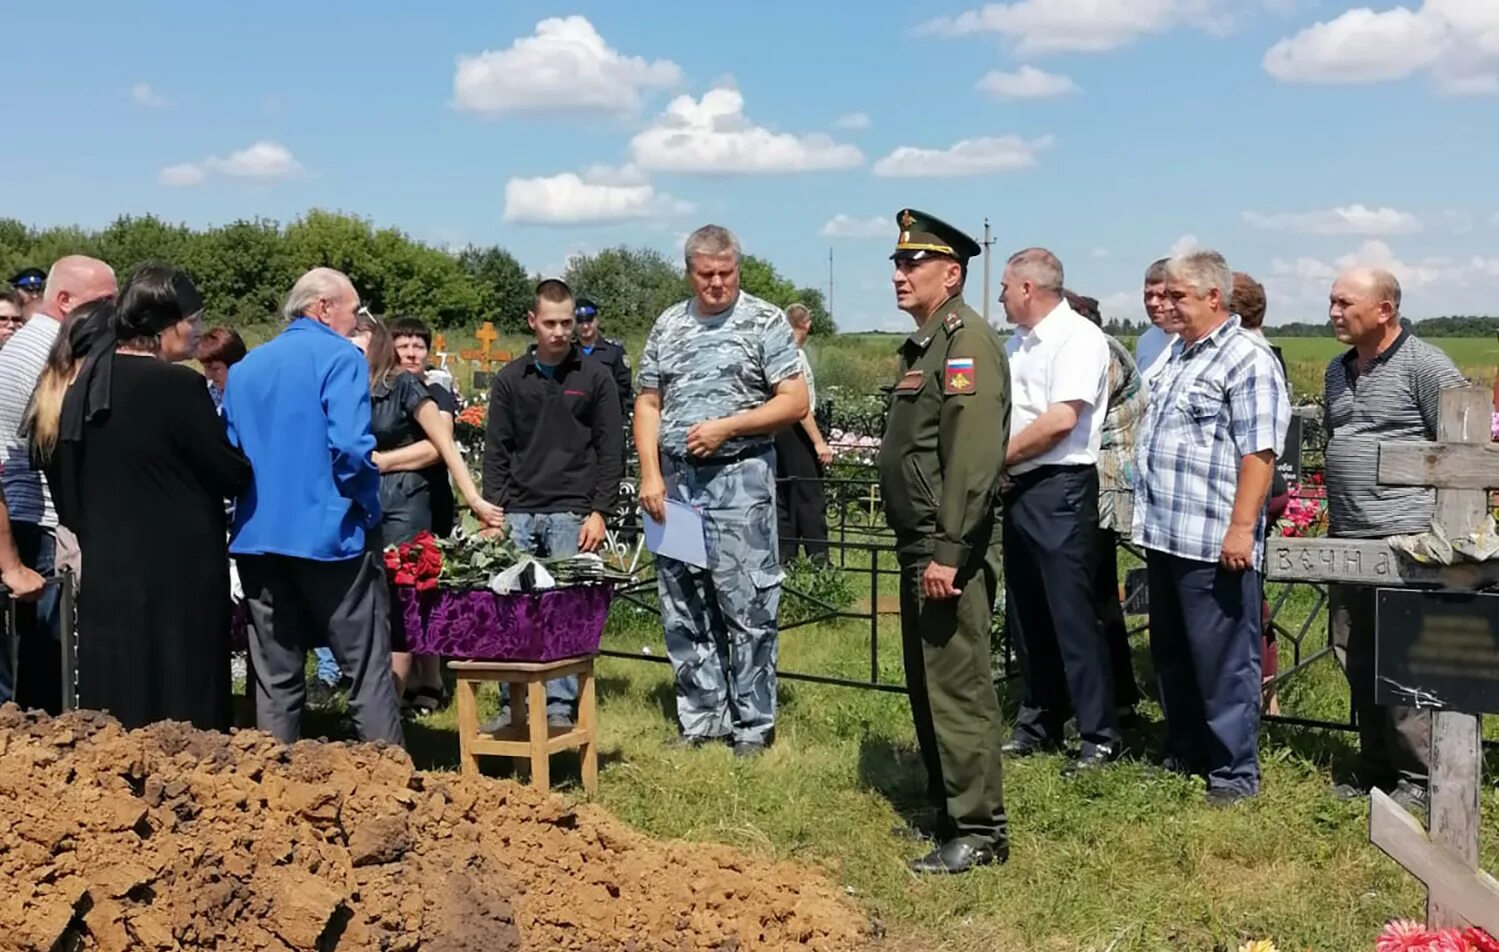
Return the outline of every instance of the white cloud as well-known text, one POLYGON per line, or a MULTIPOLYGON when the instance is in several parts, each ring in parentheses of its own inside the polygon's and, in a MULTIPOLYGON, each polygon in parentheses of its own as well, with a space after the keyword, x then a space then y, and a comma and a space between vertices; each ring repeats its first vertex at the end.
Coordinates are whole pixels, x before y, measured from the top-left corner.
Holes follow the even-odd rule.
POLYGON ((506 183, 503 221, 521 224, 573 225, 650 219, 687 213, 695 210, 693 204, 656 191, 636 168, 628 166, 620 169, 594 165, 581 176, 570 172, 548 177, 512 178, 506 183))
POLYGON ((169 100, 154 89, 150 84, 143 82, 137 82, 131 86, 131 97, 134 103, 145 108, 154 109, 167 109, 171 104, 169 100))
POLYGON ((1049 147, 1054 142, 1050 134, 1030 141, 1013 134, 1001 137, 984 137, 959 141, 946 150, 902 145, 874 164, 875 176, 896 178, 972 176, 1001 173, 1035 166, 1037 153, 1049 147))
POLYGON ((820 231, 821 236, 840 238, 875 238, 893 236, 897 231, 893 219, 881 216, 876 216, 865 219, 860 219, 839 213, 827 222, 820 231))
POLYGON ((1126 46, 1142 36, 1164 32, 1183 25, 1220 32, 1227 25, 1232 5, 1223 0, 1017 0, 1007 3, 990 3, 954 17, 942 17, 927 22, 918 31, 925 34, 952 37, 989 33, 999 35, 1014 43, 1021 55, 1068 51, 1099 52, 1126 46))
POLYGON ((1022 65, 1017 72, 1009 73, 994 70, 986 74, 975 84, 978 90, 995 98, 1008 99, 1028 99, 1060 96, 1077 91, 1078 87, 1072 79, 1064 75, 1052 74, 1029 65, 1022 65))
POLYGON ((838 117, 833 121, 833 128, 843 130, 861 130, 869 128, 872 124, 869 116, 862 112, 851 112, 838 117))
POLYGON ((1424 224, 1414 215, 1388 207, 1370 208, 1361 203, 1304 213, 1290 213, 1284 212, 1265 214, 1246 210, 1241 217, 1248 224, 1259 229, 1321 235, 1389 236, 1414 233, 1422 230, 1424 224))
POLYGON ((1459 277, 1448 258, 1431 257, 1415 262, 1407 262, 1400 259, 1389 245, 1379 240, 1370 240, 1362 243, 1355 251, 1340 257, 1334 262, 1339 270, 1361 266, 1379 267, 1391 272, 1406 290, 1424 287, 1445 278, 1459 277))
POLYGON ((1167 253, 1168 257, 1176 257, 1199 250, 1201 246, 1195 234, 1189 233, 1181 236, 1173 243, 1167 253))
POLYGON ((158 184, 170 187, 191 187, 201 184, 207 175, 202 167, 193 163, 181 163, 165 167, 158 174, 158 184))
POLYGON ((1269 48, 1262 62, 1266 71, 1279 80, 1294 83, 1355 84, 1397 80, 1427 70, 1440 91, 1456 95, 1499 94, 1499 4, 1469 0, 1426 0, 1417 11, 1401 5, 1379 13, 1366 7, 1352 9, 1331 20, 1317 23, 1269 48))
POLYGON ((1111 256, 1110 248, 1098 247, 1092 250, 1091 257, 1098 259, 1107 258, 1111 256))
POLYGON ((455 104, 459 109, 490 115, 531 112, 577 111, 616 115, 632 115, 639 112, 646 90, 675 87, 682 79, 680 67, 668 60, 647 61, 640 57, 626 56, 607 44, 586 17, 575 15, 541 20, 532 35, 516 39, 509 49, 499 51, 487 50, 475 56, 459 56, 453 82, 455 104))
POLYGON ((174 187, 186 187, 200 185, 212 173, 234 177, 266 181, 294 177, 303 173, 305 169, 287 148, 273 141, 263 140, 223 157, 211 156, 198 162, 180 163, 165 167, 158 174, 158 184, 174 187))
POLYGON ((287 148, 273 141, 261 140, 244 149, 231 153, 227 158, 211 157, 205 160, 204 165, 209 169, 230 176, 265 180, 291 177, 301 173, 304 169, 287 148))
POLYGON ((1474 227, 1474 216, 1470 210, 1462 209, 1445 209, 1439 214, 1443 225, 1454 234, 1466 234, 1472 231, 1474 227))
POLYGON ((676 97, 653 123, 632 138, 629 151, 635 164, 646 170, 706 174, 766 174, 849 168, 861 165, 864 159, 862 152, 853 145, 839 143, 822 133, 801 135, 777 132, 754 124, 743 114, 744 100, 739 90, 720 86, 709 91, 698 101, 687 95, 676 97))

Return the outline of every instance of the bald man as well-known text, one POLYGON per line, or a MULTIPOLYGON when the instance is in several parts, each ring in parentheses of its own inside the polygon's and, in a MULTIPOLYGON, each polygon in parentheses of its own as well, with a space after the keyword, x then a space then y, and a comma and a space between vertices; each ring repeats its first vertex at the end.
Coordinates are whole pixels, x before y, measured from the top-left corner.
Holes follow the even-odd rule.
MULTIPOLYGON (((0 568, 9 587, 14 577, 19 583, 16 594, 35 595, 39 578, 17 572, 18 565, 46 577, 55 571, 57 552, 57 516, 41 474, 32 469, 26 440, 18 435, 22 419, 63 319, 81 304, 116 294, 116 280, 113 270, 104 262, 84 256, 66 256, 51 266, 40 303, 30 320, 0 349, 0 459, 9 531, 0 530, 0 568)), ((58 628, 58 588, 53 586, 41 591, 35 603, 18 607, 15 629, 20 640, 17 672, 9 671, 10 645, 0 645, 0 702, 13 698, 24 707, 36 707, 59 714, 62 701, 60 635, 58 628)))
MULTIPOLYGON (((1325 454, 1330 536, 1354 538, 1376 538, 1428 531, 1435 510, 1434 491, 1427 488, 1377 486, 1378 445, 1386 442, 1436 440, 1441 390, 1467 382, 1443 350, 1412 336, 1400 323, 1401 288, 1395 277, 1383 269, 1357 268, 1341 273, 1331 289, 1329 314, 1336 337, 1351 349, 1331 361, 1325 374, 1325 403, 1329 436, 1325 454)), ((1410 708, 1375 705, 1374 645, 1376 588, 1335 583, 1329 586, 1330 641, 1347 675, 1360 733, 1360 766, 1352 781, 1335 788, 1341 798, 1354 799, 1379 786, 1408 809, 1425 809, 1429 755, 1429 717, 1410 708)))

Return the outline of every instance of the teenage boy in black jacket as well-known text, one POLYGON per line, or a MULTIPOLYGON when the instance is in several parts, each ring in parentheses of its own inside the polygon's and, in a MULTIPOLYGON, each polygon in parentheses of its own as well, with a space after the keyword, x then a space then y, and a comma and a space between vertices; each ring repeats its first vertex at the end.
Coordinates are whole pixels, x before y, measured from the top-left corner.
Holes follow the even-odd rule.
MULTIPOLYGON (((564 282, 552 278, 539 283, 528 320, 536 344, 497 373, 491 386, 483 468, 484 497, 505 510, 508 537, 521 549, 548 558, 598 550, 605 538, 605 513, 611 512, 622 476, 622 424, 617 388, 606 365, 584 360, 573 340, 575 319, 573 294, 564 282)), ((548 682, 548 724, 569 727, 575 715, 578 679, 571 677, 548 682)), ((509 725, 508 699, 502 691, 502 714, 485 728, 492 731, 509 725)))

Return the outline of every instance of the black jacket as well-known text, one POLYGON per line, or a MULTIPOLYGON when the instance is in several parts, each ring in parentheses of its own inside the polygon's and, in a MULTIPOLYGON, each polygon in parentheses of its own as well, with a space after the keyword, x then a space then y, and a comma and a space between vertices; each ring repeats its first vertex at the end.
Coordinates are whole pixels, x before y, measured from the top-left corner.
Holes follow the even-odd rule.
POLYGON ((622 417, 628 417, 632 411, 634 397, 628 356, 623 345, 616 341, 599 338, 590 354, 583 355, 585 361, 594 361, 604 366, 611 374, 618 393, 620 408, 622 417))
POLYGON ((622 474, 622 424, 617 391, 606 366, 583 357, 575 345, 549 380, 536 365, 533 348, 497 372, 491 386, 483 468, 483 494, 488 501, 518 513, 565 512, 583 513, 612 511, 622 474))

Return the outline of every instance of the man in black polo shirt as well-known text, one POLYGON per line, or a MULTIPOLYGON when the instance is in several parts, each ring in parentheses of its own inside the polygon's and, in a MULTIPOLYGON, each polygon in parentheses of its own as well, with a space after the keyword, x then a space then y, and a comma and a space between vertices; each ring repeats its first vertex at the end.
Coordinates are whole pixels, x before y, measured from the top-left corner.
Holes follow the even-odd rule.
MULTIPOLYGON (((1330 292, 1330 317, 1337 339, 1352 348, 1331 361, 1325 374, 1325 413, 1329 437, 1325 454, 1330 536, 1372 539, 1429 530, 1435 507, 1435 491, 1421 487, 1393 487, 1377 485, 1378 446, 1386 442, 1436 440, 1441 389, 1463 385, 1466 380, 1443 351, 1411 335, 1400 322, 1401 288, 1394 276, 1380 268, 1354 268, 1339 275, 1330 292)), ((1340 798, 1358 798, 1374 786, 1390 790, 1392 798, 1410 810, 1425 808, 1430 740, 1429 716, 1409 707, 1379 707, 1375 702, 1375 587, 1332 583, 1329 587, 1330 640, 1347 675, 1360 733, 1360 767, 1354 781, 1335 788, 1340 798)))
MULTIPOLYGON (((605 538, 605 513, 612 510, 622 474, 622 426, 617 388, 606 365, 583 358, 573 339, 575 325, 573 293, 564 282, 551 278, 538 284, 528 322, 535 336, 535 345, 496 374, 491 387, 483 469, 483 496, 505 510, 508 536, 519 548, 542 556, 556 557, 597 550, 605 538)), ((575 676, 548 682, 548 722, 554 726, 571 726, 579 690, 575 676)), ((509 725, 508 702, 502 691, 502 712, 486 729, 493 730, 509 725)))

